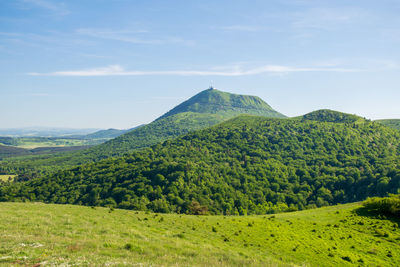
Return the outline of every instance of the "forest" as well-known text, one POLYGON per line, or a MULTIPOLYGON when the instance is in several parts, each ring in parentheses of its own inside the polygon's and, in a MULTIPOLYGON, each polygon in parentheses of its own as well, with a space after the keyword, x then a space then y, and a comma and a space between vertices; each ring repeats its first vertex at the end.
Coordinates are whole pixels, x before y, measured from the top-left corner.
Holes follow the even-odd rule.
POLYGON ((359 119, 355 122, 326 122, 319 116, 317 121, 313 120, 274 119, 262 117, 243 115, 210 128, 189 133, 173 140, 168 140, 146 149, 117 158, 112 158, 60 171, 21 183, 4 184, 0 189, 0 201, 41 201, 50 203, 73 204, 93 206, 103 206, 159 212, 196 213, 200 210, 213 214, 260 214, 299 210, 335 204, 359 201, 371 196, 385 196, 389 193, 398 193, 400 188, 399 150, 400 146, 400 133, 379 123, 359 119))

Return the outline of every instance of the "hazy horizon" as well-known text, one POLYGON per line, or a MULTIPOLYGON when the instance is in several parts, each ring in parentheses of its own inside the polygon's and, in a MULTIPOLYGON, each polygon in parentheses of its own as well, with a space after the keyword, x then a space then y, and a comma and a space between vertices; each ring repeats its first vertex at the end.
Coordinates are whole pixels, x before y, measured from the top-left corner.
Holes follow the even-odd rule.
POLYGON ((0 110, 5 116, 0 117, 0 128, 44 127, 75 128, 126 129, 152 121, 185 100, 212 85, 220 90, 233 93, 259 96, 276 110, 288 116, 298 116, 319 109, 330 109, 357 115, 375 120, 400 118, 400 107, 397 102, 400 97, 400 21, 398 17, 400 2, 391 0, 373 1, 274 0, 270 1, 212 1, 190 2, 153 0, 142 2, 121 0, 109 2, 97 1, 16 0, 0 2, 0 96, 3 100, 0 110))

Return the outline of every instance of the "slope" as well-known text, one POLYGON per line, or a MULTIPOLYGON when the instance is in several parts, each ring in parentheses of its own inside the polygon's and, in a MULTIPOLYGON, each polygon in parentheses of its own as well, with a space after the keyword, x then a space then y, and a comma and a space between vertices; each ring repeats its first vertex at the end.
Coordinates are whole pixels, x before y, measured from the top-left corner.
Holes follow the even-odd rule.
POLYGON ((0 189, 0 201, 28 200, 89 205, 114 206, 119 208, 149 210, 160 212, 195 212, 191 207, 192 201, 198 201, 203 208, 213 214, 261 214, 300 209, 362 200, 369 196, 396 193, 400 188, 400 155, 400 133, 378 123, 366 121, 362 123, 354 124, 278 119, 243 115, 210 128, 190 133, 174 140, 170 140, 147 149, 120 158, 110 159, 60 172, 49 176, 23 183, 12 184, 0 189))
POLYGON ((383 120, 376 120, 377 122, 382 123, 382 124, 397 130, 400 130, 400 119, 387 119, 383 120))
POLYGON ((272 117, 283 117, 285 116, 275 111, 266 103, 257 97, 232 94, 213 89, 213 90, 208 89, 199 93, 151 123, 133 130, 107 142, 83 151, 58 155, 23 158, 18 158, 0 162, 0 170, 11 172, 23 172, 27 173, 34 172, 50 171, 99 160, 114 156, 118 156, 182 135, 194 130, 202 129, 222 122, 241 114, 249 114, 262 115, 272 117))
POLYGON ((349 114, 336 111, 327 109, 320 109, 322 110, 317 110, 296 118, 303 120, 307 120, 324 122, 345 123, 361 123, 365 121, 365 119, 356 115, 349 114))
POLYGON ((211 87, 208 89, 201 92, 180 104, 159 118, 160 119, 180 113, 188 112, 216 114, 217 113, 226 115, 226 117, 233 117, 239 114, 250 114, 271 117, 284 118, 284 115, 274 110, 258 96, 239 95, 220 91, 211 87))
POLYGON ((82 138, 87 139, 109 139, 117 137, 127 132, 127 130, 122 130, 110 128, 111 129, 97 131, 97 132, 86 135, 82 138))
POLYGON ((1 203, 0 208, 0 233, 4 242, 0 242, 0 265, 16 265, 33 266, 39 264, 54 266, 73 266, 77 265, 90 266, 104 266, 109 265, 124 266, 128 263, 146 266, 187 266, 189 261, 192 266, 400 266, 400 252, 398 248, 398 239, 400 238, 399 221, 391 219, 382 219, 358 212, 359 204, 349 204, 311 210, 266 216, 199 216, 168 214, 157 214, 100 208, 93 209, 88 207, 63 205, 48 205, 36 203, 1 203))

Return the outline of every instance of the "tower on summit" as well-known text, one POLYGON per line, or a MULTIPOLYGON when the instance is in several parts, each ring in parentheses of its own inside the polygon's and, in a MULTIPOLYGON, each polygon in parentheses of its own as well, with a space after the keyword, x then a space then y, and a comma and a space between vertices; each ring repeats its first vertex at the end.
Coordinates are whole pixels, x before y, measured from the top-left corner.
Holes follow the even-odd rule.
POLYGON ((215 89, 212 84, 213 84, 211 80, 209 90, 214 90, 215 89))

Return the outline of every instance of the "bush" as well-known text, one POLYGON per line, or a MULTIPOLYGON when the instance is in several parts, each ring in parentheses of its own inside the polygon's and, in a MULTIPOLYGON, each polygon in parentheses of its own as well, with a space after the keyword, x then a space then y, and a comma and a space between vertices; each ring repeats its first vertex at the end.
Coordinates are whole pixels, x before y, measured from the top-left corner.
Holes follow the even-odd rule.
POLYGON ((363 203, 363 207, 370 212, 372 212, 381 215, 390 215, 398 217, 400 217, 400 195, 391 195, 388 197, 381 198, 379 197, 369 198, 363 203))
POLYGON ((193 200, 189 206, 189 210, 190 214, 197 215, 206 215, 208 212, 208 208, 205 206, 201 206, 199 202, 193 200))

